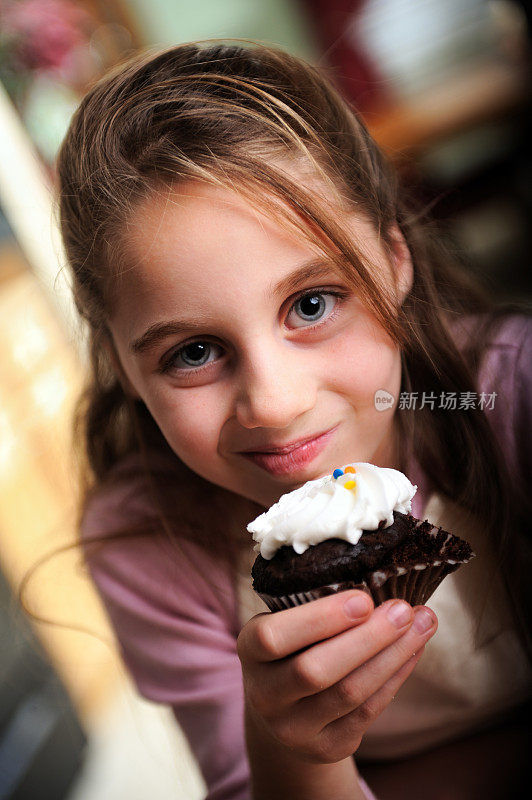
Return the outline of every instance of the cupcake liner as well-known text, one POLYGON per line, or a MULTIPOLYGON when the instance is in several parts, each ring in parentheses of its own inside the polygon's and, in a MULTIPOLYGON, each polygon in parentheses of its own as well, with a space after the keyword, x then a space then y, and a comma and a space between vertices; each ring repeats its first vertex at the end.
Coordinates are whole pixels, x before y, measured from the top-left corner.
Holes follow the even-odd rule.
POLYGON ((350 589, 359 589, 371 593, 366 583, 343 582, 325 585, 312 590, 281 596, 274 596, 263 593, 258 593, 261 598, 266 604, 270 610, 274 612, 286 609, 292 607, 302 605, 316 599, 350 589))
POLYGON ((351 589, 363 590, 370 594, 376 606, 390 599, 404 599, 412 605, 424 605, 444 578, 458 568, 464 561, 445 560, 436 562, 432 565, 418 564, 408 568, 402 567, 389 568, 385 571, 377 570, 369 574, 365 582, 346 582, 329 584, 310 590, 282 596, 274 596, 263 593, 258 594, 272 612, 278 611, 304 604, 328 595, 351 589))
POLYGON ((397 567, 395 572, 382 577, 383 573, 378 571, 373 573, 369 576, 369 583, 370 591, 376 606, 390 599, 405 599, 411 606, 424 605, 444 578, 459 567, 460 563, 447 561, 431 565, 425 565, 421 564, 408 568, 397 567))

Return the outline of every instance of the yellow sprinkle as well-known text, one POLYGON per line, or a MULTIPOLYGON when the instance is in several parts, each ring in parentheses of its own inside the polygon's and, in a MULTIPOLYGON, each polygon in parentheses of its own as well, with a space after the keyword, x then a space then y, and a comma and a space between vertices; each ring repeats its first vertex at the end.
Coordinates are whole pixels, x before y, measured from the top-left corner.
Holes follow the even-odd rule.
POLYGON ((355 487, 356 486, 356 482, 354 481, 347 481, 342 485, 347 489, 351 489, 355 487))
POLYGON ((347 466, 344 471, 346 473, 354 473, 356 472, 355 468, 351 466, 347 466))

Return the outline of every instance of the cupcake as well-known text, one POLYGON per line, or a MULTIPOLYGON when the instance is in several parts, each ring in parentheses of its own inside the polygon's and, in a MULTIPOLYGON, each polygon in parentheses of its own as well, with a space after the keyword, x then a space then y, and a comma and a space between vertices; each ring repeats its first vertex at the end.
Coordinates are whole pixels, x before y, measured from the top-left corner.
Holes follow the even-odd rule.
POLYGON ((278 502, 248 525, 248 530, 254 537, 257 556, 252 568, 253 587, 272 611, 302 604, 332 593, 354 588, 366 590, 377 605, 391 598, 401 598, 413 605, 424 604, 444 578, 474 556, 468 543, 428 521, 421 521, 410 515, 412 500, 417 488, 399 471, 359 462, 336 469, 332 474, 309 482, 280 498, 278 502))

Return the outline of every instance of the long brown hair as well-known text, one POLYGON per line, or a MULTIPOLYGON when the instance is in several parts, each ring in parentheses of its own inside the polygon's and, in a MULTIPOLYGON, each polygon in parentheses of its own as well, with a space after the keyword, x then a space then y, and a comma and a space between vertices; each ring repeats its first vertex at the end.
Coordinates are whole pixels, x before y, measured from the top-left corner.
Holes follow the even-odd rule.
MULTIPOLYGON (((74 116, 58 157, 60 225, 71 271, 77 309, 88 326, 91 374, 78 408, 77 431, 83 446, 85 487, 79 508, 82 516, 88 499, 112 479, 114 466, 130 453, 142 453, 161 524, 214 549, 221 539, 203 503, 190 502, 190 494, 201 490, 202 479, 190 472, 170 450, 146 407, 126 394, 112 359, 112 341, 107 327, 124 263, 123 235, 133 208, 151 194, 191 178, 234 190, 325 252, 402 350, 403 390, 436 393, 474 391, 484 343, 502 314, 494 312, 486 296, 453 261, 427 219, 422 220, 358 116, 333 87, 324 71, 280 50, 252 41, 187 43, 163 51, 142 53, 113 69, 88 92, 74 116), (356 210, 372 221, 391 254, 393 226, 399 229, 410 251, 414 267, 413 287, 399 310, 383 292, 368 261, 341 226, 339 209, 356 210), (480 323, 471 330, 468 349, 460 353, 449 327, 466 314, 480 323), (296 181, 288 164, 320 182, 321 191, 312 190, 312 181, 296 181), (163 466, 155 477, 148 454, 159 453, 163 466), (178 492, 188 502, 178 503, 178 492)), ((520 506, 485 414, 477 408, 452 412, 427 408, 398 414, 404 460, 413 454, 439 491, 472 513, 484 526, 496 549, 522 631, 526 626, 518 599, 523 586, 510 579, 513 552, 510 531, 519 523, 512 511, 520 506)), ((231 568, 245 538, 225 531, 222 554, 231 568)), ((238 508, 236 497, 212 486, 219 508, 238 508)), ((242 518, 254 511, 242 500, 242 518)))

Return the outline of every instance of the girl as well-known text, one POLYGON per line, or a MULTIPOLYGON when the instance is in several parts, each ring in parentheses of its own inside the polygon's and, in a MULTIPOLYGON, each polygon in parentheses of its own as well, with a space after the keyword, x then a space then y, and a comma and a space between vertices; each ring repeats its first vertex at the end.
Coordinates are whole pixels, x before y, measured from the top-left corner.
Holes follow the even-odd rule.
POLYGON ((204 774, 210 800, 277 797, 310 800, 372 797, 355 766, 354 753, 381 797, 444 796, 506 796, 524 737, 516 734, 512 768, 491 774, 488 743, 479 732, 504 720, 507 729, 531 694, 525 598, 530 551, 526 537, 525 484, 531 450, 526 438, 530 397, 530 322, 522 313, 498 314, 452 263, 430 228, 412 211, 362 123, 317 69, 276 49, 251 43, 187 45, 135 57, 106 76, 88 93, 74 117, 58 158, 61 228, 73 276, 76 304, 89 329, 91 377, 79 407, 78 430, 86 458, 80 529, 88 563, 116 631, 125 662, 144 696, 171 705, 204 774), (434 611, 395 600, 373 609, 364 593, 348 592, 269 615, 250 590, 249 568, 254 554, 244 525, 283 493, 342 464, 358 460, 402 469, 418 486, 412 513, 443 525, 472 543, 478 558, 443 583, 431 603, 439 615, 439 635, 434 611), (483 767, 460 774, 454 767, 442 775, 424 768, 426 754, 475 731, 483 767))

